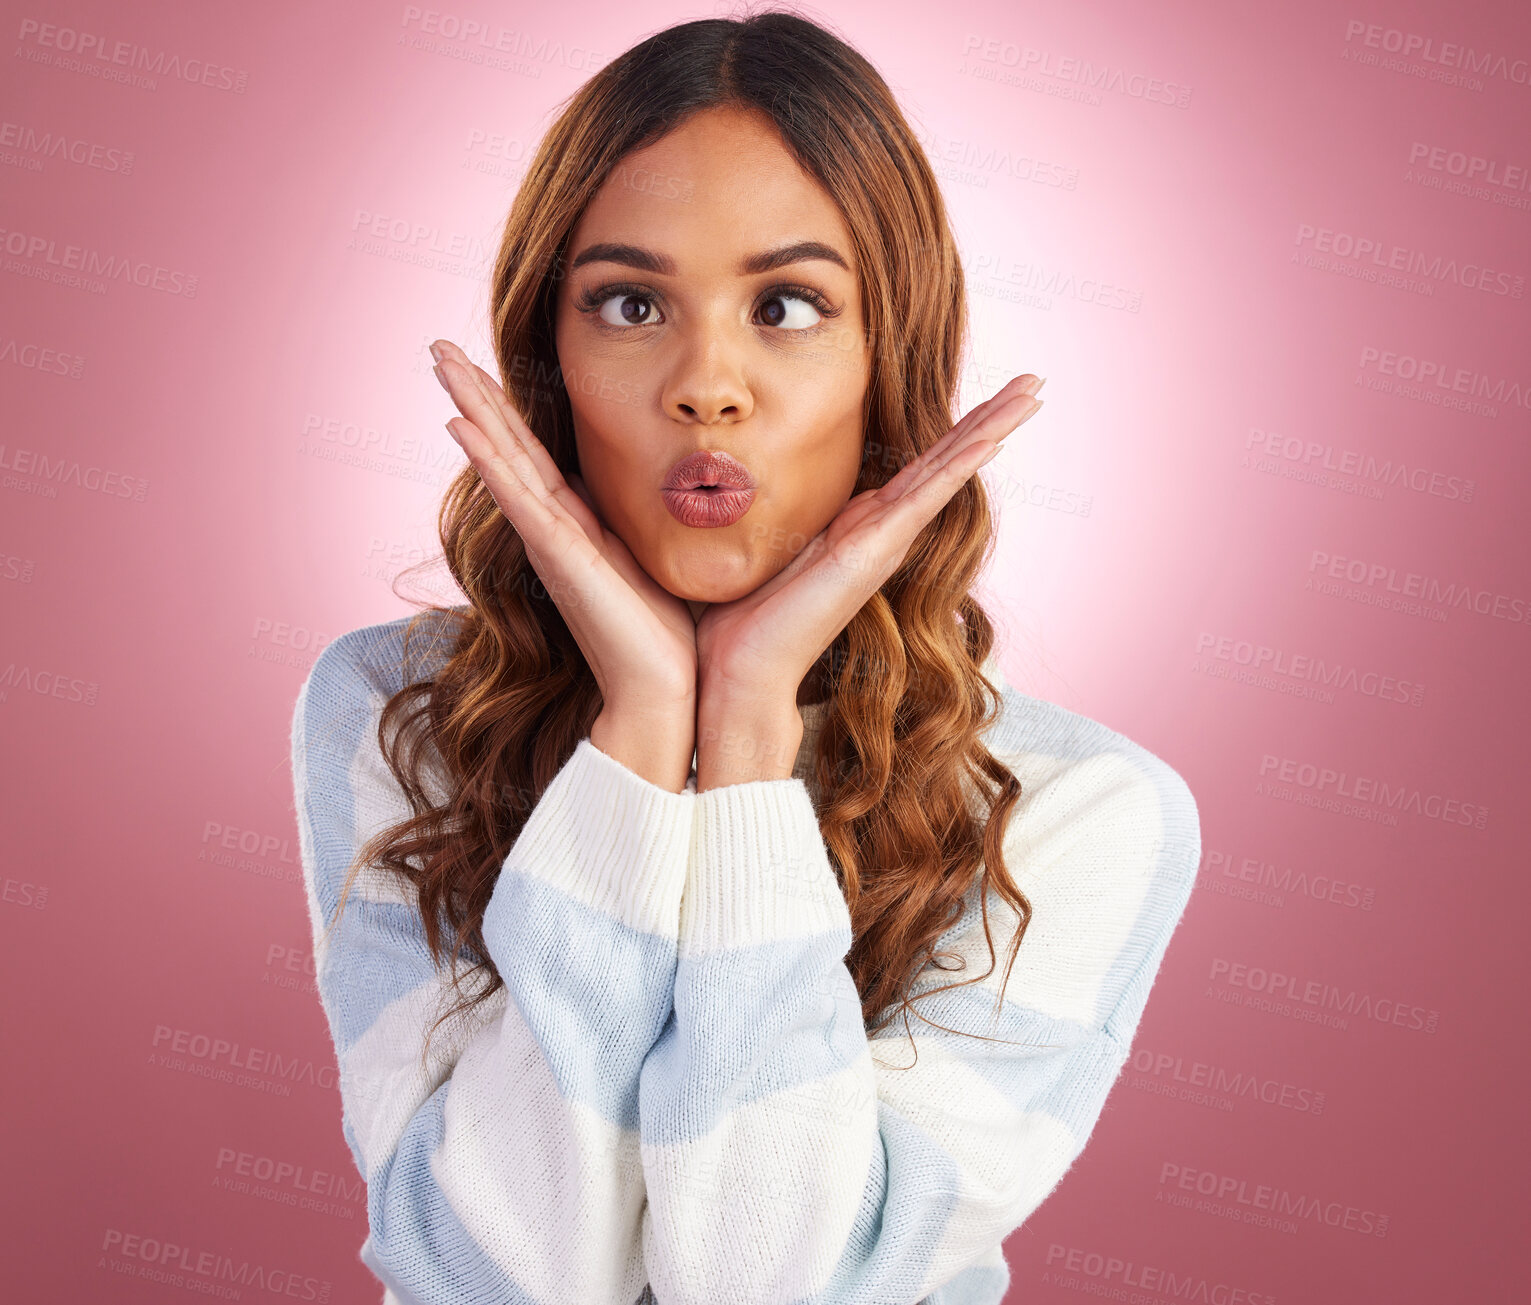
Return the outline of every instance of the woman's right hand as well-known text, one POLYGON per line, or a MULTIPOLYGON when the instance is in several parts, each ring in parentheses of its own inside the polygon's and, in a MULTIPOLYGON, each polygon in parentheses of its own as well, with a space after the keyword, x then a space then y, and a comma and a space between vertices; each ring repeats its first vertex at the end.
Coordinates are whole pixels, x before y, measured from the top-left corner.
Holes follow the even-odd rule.
POLYGON ((567 624, 591 668, 604 699, 591 742, 647 779, 678 793, 686 784, 694 741, 697 662, 694 621, 686 602, 664 589, 643 570, 624 543, 599 518, 579 477, 566 479, 495 380, 448 340, 437 340, 431 350, 440 360, 434 370, 461 413, 446 424, 524 545, 527 557, 567 624))

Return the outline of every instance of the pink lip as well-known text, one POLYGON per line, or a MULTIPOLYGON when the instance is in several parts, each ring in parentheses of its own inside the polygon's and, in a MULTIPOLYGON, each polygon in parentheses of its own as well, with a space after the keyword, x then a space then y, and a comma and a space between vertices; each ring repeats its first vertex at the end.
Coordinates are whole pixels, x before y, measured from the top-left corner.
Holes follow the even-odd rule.
POLYGON ((736 459, 721 451, 699 450, 684 457, 671 467, 660 490, 667 509, 682 524, 697 528, 714 528, 733 524, 747 512, 755 497, 755 482, 747 468, 736 459))

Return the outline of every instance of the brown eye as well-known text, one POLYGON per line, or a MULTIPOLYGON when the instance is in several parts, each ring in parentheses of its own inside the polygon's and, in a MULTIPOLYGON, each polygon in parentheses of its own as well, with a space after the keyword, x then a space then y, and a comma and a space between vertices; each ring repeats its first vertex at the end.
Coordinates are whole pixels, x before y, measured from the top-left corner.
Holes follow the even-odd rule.
POLYGON ((808 329, 818 325, 822 319, 816 306, 808 299, 794 294, 776 293, 763 301, 761 311, 766 319, 765 324, 791 330, 808 329), (787 305, 798 305, 797 311, 790 311, 787 305))
POLYGON ((654 324, 656 315, 652 301, 646 295, 630 292, 624 292, 613 295, 601 302, 598 315, 603 322, 616 327, 654 324), (609 307, 613 304, 617 305, 614 316, 609 307))

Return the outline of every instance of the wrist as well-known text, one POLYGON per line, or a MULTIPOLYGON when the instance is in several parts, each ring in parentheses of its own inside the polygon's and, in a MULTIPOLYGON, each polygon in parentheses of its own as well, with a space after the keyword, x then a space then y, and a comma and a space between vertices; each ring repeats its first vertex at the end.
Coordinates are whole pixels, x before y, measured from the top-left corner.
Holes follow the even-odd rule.
POLYGON ((690 709, 658 712, 608 705, 602 709, 591 728, 590 739, 592 745, 650 783, 675 793, 683 791, 689 778, 695 741, 694 717, 690 709))
POLYGON ((726 785, 791 778, 806 726, 794 701, 728 698, 703 694, 696 727, 697 793, 726 785))

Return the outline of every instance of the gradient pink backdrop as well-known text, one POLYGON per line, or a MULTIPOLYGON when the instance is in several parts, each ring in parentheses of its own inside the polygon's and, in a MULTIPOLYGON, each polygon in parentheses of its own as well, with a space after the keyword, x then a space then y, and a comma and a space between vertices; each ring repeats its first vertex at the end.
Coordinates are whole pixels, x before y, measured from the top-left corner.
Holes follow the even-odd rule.
MULTIPOLYGON (((1007 1247, 1018 1301, 1426 1302, 1499 1299, 1524 1276, 1526 789, 1531 587, 1525 520, 1531 399, 1525 279, 1531 271, 1531 10, 1511 4, 988 4, 957 0, 934 7, 839 2, 814 8, 880 67, 928 144, 967 260, 974 327, 969 403, 1023 369, 1048 375, 1047 407, 988 468, 1004 531, 989 587, 1013 683, 1119 728, 1174 763, 1199 797, 1207 857, 1124 1072, 1085 1155, 1007 1247), (1385 782, 1419 810, 1336 795, 1385 782), (1261 1221, 1270 1187, 1316 1212, 1261 1221), (1080 60, 1116 83, 1089 89, 1080 60)), ((0 119, 0 387, 0 651, 5 820, 0 945, 7 971, 3 1255, 10 1300, 183 1300, 122 1245, 132 1235, 294 1275, 295 1298, 372 1302, 362 1188, 342 1138, 332 1049, 314 989, 288 769, 288 726, 296 691, 320 646, 343 631, 407 612, 388 581, 433 546, 437 496, 460 461, 424 345, 447 335, 485 362, 486 261, 525 161, 557 101, 637 38, 713 10, 652 4, 131 6, 6 4, 0 119), (519 34, 521 56, 492 67, 454 30, 467 20, 519 34), (175 1057, 178 1038, 268 1052, 268 1071, 229 1081, 226 1050, 175 1057)))

